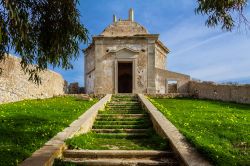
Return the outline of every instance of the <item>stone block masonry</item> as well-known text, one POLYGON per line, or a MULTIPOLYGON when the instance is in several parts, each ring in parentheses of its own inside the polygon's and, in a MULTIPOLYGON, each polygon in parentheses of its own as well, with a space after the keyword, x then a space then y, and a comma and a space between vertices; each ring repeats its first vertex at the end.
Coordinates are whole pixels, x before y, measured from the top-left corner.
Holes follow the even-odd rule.
POLYGON ((232 102, 241 103, 250 104, 250 85, 228 85, 218 84, 206 82, 202 82, 190 81, 189 84, 189 91, 190 95, 201 99, 208 99, 225 101, 232 102))
POLYGON ((2 69, 2 73, 0 76, 0 103, 5 103, 18 101, 26 99, 48 98, 59 95, 63 95, 65 91, 65 82, 62 76, 59 74, 55 72, 48 70, 45 71, 40 73, 42 84, 38 86, 34 83, 30 81, 28 81, 29 76, 22 71, 20 64, 21 59, 17 57, 8 55, 4 61, 0 62, 0 66, 2 69))

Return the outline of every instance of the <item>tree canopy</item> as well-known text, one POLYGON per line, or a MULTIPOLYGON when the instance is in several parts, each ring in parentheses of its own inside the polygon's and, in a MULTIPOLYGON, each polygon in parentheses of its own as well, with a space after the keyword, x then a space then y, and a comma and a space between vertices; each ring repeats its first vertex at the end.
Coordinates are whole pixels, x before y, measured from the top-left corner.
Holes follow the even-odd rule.
POLYGON ((35 81, 36 83, 40 83, 39 72, 48 68, 48 64, 54 67, 60 67, 64 69, 68 69, 72 68, 71 59, 77 58, 80 49, 79 46, 80 42, 87 42, 88 38, 88 31, 80 22, 80 16, 77 8, 78 0, 0 0, 0 61, 4 59, 6 54, 7 54, 12 50, 21 57, 21 65, 24 72, 29 74, 30 78, 28 79, 35 81), (30 64, 36 64, 35 67, 31 67, 30 64))
POLYGON ((244 14, 244 9, 246 8, 247 4, 247 0, 197 0, 198 4, 198 7, 194 11, 198 14, 207 15, 208 17, 206 21, 206 25, 209 27, 214 27, 220 25, 223 30, 230 31, 237 25, 241 25, 243 23, 248 26, 248 21, 244 14))
MULTIPOLYGON (((40 83, 39 72, 48 68, 49 64, 55 67, 60 67, 64 69, 68 69, 72 68, 71 60, 77 58, 79 55, 79 44, 82 42, 86 43, 88 40, 88 31, 80 22, 80 15, 77 8, 78 0, 0 0, 0 63, 11 50, 21 57, 21 65, 24 72, 29 74, 30 78, 28 79, 35 81, 36 83, 40 83), (36 67, 31 67, 30 64, 36 64, 36 67)), ((231 31, 235 26, 242 23, 249 24, 244 14, 244 10, 247 5, 247 0, 197 0, 198 5, 195 11, 198 14, 207 15, 206 26, 211 27, 220 25, 223 30, 231 31)), ((0 68, 0 75, 1 73, 1 66, 0 68)))

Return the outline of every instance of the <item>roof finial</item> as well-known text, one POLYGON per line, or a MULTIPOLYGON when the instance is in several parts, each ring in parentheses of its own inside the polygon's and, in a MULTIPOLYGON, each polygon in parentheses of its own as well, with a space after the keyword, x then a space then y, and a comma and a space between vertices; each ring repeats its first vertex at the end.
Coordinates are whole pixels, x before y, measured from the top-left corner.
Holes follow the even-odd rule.
POLYGON ((133 22, 134 20, 134 11, 131 7, 130 9, 129 12, 129 19, 128 20, 133 22))
POLYGON ((113 21, 114 23, 117 22, 117 18, 116 15, 113 15, 113 21))

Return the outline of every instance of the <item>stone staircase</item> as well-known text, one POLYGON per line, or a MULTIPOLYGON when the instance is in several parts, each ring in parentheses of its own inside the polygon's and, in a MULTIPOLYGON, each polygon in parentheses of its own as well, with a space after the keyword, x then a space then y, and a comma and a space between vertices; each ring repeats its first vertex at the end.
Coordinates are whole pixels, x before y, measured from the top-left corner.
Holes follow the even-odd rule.
POLYGON ((93 131, 101 135, 103 134, 106 135, 114 135, 117 139, 117 137, 122 138, 138 138, 147 136, 147 132, 149 131, 150 123, 149 119, 145 113, 141 108, 135 96, 113 96, 112 101, 108 103, 106 107, 106 111, 99 112, 99 113, 94 124, 92 131, 93 131))
MULTIPOLYGON (((150 140, 155 133, 152 127, 152 124, 146 112, 142 109, 140 104, 136 96, 130 95, 114 95, 112 99, 107 105, 104 111, 99 111, 99 112, 92 128, 92 132, 96 133, 96 137, 102 138, 119 139, 128 139, 134 142, 143 143, 144 140, 148 140, 149 143, 152 140, 150 140)), ((144 150, 136 150, 131 147, 131 150, 125 150, 121 147, 112 147, 115 149, 107 150, 65 150, 63 154, 63 163, 73 163, 77 165, 87 165, 106 166, 129 165, 127 166, 146 165, 160 165, 164 166, 171 165, 179 165, 172 151, 168 147, 164 150, 156 150, 148 148, 151 145, 141 145, 145 147, 150 149, 144 150)), ((158 144, 153 140, 154 144, 158 144)), ((130 149, 127 146, 126 149, 130 149)))

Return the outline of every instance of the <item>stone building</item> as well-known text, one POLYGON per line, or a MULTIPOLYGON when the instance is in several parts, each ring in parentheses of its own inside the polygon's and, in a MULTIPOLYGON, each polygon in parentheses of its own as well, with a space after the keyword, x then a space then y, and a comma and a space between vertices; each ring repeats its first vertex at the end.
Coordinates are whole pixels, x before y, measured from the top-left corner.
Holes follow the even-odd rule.
POLYGON ((85 58, 85 81, 86 93, 94 93, 98 94, 113 93, 138 93, 161 94, 168 93, 169 81, 176 81, 177 85, 176 92, 184 93, 188 91, 188 86, 187 84, 191 78, 189 76, 173 72, 166 70, 166 66, 169 50, 159 39, 159 34, 151 34, 141 25, 134 21, 134 13, 133 9, 129 9, 129 16, 128 20, 117 20, 115 15, 113 18, 113 23, 106 28, 104 30, 100 35, 94 36, 91 44, 84 50, 85 58))

